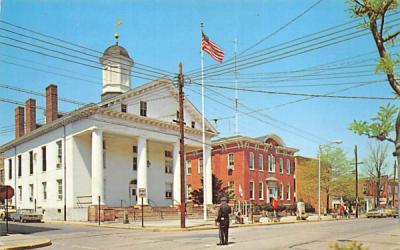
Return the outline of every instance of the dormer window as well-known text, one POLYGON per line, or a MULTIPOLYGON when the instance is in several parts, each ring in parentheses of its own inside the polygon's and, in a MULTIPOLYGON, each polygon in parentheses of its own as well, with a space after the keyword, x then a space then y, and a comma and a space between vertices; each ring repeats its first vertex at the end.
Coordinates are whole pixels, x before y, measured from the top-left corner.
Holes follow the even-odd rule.
POLYGON ((140 101, 140 116, 147 116, 147 102, 143 101, 140 101))

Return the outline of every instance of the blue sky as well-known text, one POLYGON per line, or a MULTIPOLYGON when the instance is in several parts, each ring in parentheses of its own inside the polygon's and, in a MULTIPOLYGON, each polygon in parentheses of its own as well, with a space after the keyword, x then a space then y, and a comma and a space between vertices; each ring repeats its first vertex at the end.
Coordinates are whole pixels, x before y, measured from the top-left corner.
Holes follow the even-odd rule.
MULTIPOLYGON (((125 1, 121 0, 107 1, 71 0, 67 1, 33 0, 3 0, 0 18, 5 21, 60 38, 99 51, 114 43, 115 23, 118 19, 124 21, 118 30, 120 34, 120 44, 126 48, 135 62, 163 69, 172 72, 177 72, 179 62, 183 63, 185 72, 200 69, 200 22, 205 24, 204 32, 224 50, 227 58, 232 57, 234 52, 234 39, 238 38, 238 52, 243 51, 288 22, 317 1, 230 1, 226 0, 214 1, 209 0, 199 1, 125 1)), ((280 135, 288 146, 300 149, 299 155, 315 156, 318 144, 337 139, 343 140, 343 146, 352 158, 354 144, 358 144, 361 158, 367 154, 368 140, 353 134, 346 128, 353 119, 367 120, 374 116, 380 105, 385 105, 388 101, 316 98, 254 114, 259 118, 267 120, 266 114, 286 124, 272 122, 274 126, 240 114, 240 134, 251 136, 260 136, 271 133, 280 135)), ((21 87, 42 92, 49 83, 56 83, 59 87, 59 96, 87 102, 99 102, 101 92, 101 74, 99 70, 46 57, 6 46, 0 46, 0 83, 21 87), (16 63, 87 79, 90 83, 9 64, 16 63)), ((368 35, 342 43, 237 72, 242 78, 248 74, 296 70, 375 51, 372 37, 368 35)), ((286 41, 352 20, 345 1, 323 0, 317 6, 293 23, 248 52, 267 48, 286 41)), ((369 76, 348 78, 301 81, 295 78, 291 81, 268 83, 276 87, 262 88, 266 86, 263 82, 251 84, 266 90, 311 93, 326 93, 350 86, 287 87, 283 88, 276 85, 330 84, 359 82, 383 79, 383 75, 374 75, 374 66, 369 67, 342 69, 343 75, 360 70, 370 70, 369 76)), ((239 102, 255 109, 271 107, 298 99, 300 97, 239 92, 239 102)), ((337 94, 361 96, 394 96, 388 84, 382 83, 359 87, 337 94)), ((233 115, 233 110, 207 99, 206 115, 209 120, 233 115)), ((14 105, 0 102, 1 121, 0 128, 13 124, 14 105)), ((234 118, 217 121, 217 127, 223 137, 234 134, 234 118)), ((0 97, 23 101, 31 96, 1 88, 0 97)), ((208 82, 215 84, 233 85, 233 72, 208 82)), ((200 90, 196 85, 190 85, 185 92, 200 110, 200 97, 189 89, 200 90)), ((233 102, 206 90, 206 94, 231 106, 233 102)), ((0 145, 15 137, 12 132, 7 134, 0 133, 0 145)), ((60 110, 69 111, 78 106, 60 102, 60 110)), ((367 64, 375 64, 376 53, 362 59, 367 64)), ((132 87, 148 82, 133 76, 132 87)), ((234 91, 214 89, 225 95, 234 96, 234 91)), ((205 66, 216 63, 206 54, 205 66)), ((22 38, 1 30, 0 34, 20 39, 22 38)), ((44 106, 44 98, 36 97, 38 105, 44 106)), ((20 31, 1 23, 0 27, 20 31)), ((239 87, 249 87, 239 79, 239 87)), ((11 42, 6 39, 0 38, 4 42, 11 42)), ((239 105, 243 112, 247 110, 239 105)))

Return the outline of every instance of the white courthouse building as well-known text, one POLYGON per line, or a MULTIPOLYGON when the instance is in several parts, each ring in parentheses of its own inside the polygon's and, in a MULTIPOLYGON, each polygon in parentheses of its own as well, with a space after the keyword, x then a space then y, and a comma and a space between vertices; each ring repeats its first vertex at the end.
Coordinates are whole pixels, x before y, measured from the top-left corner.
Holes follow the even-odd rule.
MULTIPOLYGON (((100 60, 103 67, 103 78, 102 101, 97 104, 89 104, 69 113, 63 114, 58 113, 57 85, 49 85, 46 89, 46 101, 45 124, 36 124, 36 103, 34 99, 26 100, 26 107, 17 107, 15 111, 16 138, 1 146, 0 150, 4 155, 5 184, 15 188, 15 196, 12 202, 17 208, 28 208, 43 212, 45 219, 87 220, 88 216, 88 206, 97 205, 100 197, 100 204, 109 207, 132 206, 141 202, 137 198, 139 188, 146 188, 147 195, 143 203, 153 206, 164 206, 179 205, 180 194, 179 141, 179 126, 176 122, 178 107, 178 90, 171 80, 166 77, 131 89, 131 68, 135 64, 125 49, 117 44, 106 49, 100 60)), ((185 152, 202 150, 201 114, 187 98, 184 103, 185 131, 185 152)), ((211 148, 207 146, 204 156, 204 168, 207 174, 206 188, 211 191, 211 148)), ((211 139, 218 133, 207 121, 206 126, 206 146, 211 144, 211 139)), ((206 199, 208 204, 212 204, 212 195, 209 191, 206 199)))

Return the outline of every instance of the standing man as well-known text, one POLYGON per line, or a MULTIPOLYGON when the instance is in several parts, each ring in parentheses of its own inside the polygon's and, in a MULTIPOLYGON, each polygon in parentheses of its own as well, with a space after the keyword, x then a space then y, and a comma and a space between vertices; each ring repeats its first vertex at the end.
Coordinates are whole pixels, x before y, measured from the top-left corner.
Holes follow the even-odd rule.
POLYGON ((220 207, 218 211, 218 216, 215 221, 219 224, 219 235, 220 241, 221 242, 216 245, 228 245, 228 240, 229 220, 229 216, 231 212, 231 208, 230 207, 227 203, 227 199, 226 197, 222 197, 221 199, 221 203, 220 207))

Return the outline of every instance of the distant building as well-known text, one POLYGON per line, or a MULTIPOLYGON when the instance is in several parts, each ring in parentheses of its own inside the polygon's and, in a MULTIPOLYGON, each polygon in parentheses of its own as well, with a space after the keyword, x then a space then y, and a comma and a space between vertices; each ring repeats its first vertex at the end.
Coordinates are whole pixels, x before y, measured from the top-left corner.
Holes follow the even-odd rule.
MULTIPOLYGON (((220 139, 212 142, 212 171, 216 178, 223 181, 223 187, 229 187, 228 191, 234 194, 234 200, 237 201, 251 203, 260 205, 269 203, 275 198, 279 200, 280 204, 285 205, 293 204, 296 200, 295 179, 295 168, 294 154, 299 150, 287 146, 279 136, 275 135, 270 135, 254 138, 239 135, 220 139)), ((198 190, 202 187, 203 163, 201 152, 195 152, 187 155, 187 194, 190 200, 190 191, 198 190)))
MULTIPOLYGON (((5 184, 12 186, 16 193, 13 203, 18 208, 36 208, 43 213, 46 219, 87 220, 90 215, 88 207, 99 204, 105 207, 131 206, 142 203, 137 194, 140 189, 146 191, 143 203, 155 206, 165 206, 180 205, 179 127, 176 122, 178 107, 178 90, 170 79, 162 78, 141 86, 131 89, 131 68, 134 64, 126 49, 116 44, 106 49, 101 59, 103 79, 102 100, 99 104, 89 104, 67 114, 59 114, 57 85, 51 85, 46 88, 46 99, 45 124, 36 124, 36 102, 32 99, 27 100, 26 107, 17 107, 15 111, 16 138, 0 147, 0 152, 4 153, 5 177, 5 184)), ((187 152, 196 151, 202 148, 201 114, 186 97, 184 105, 184 115, 187 124, 185 128, 185 144, 187 152)), ((218 132, 206 121, 206 143, 210 145, 211 139, 218 132)), ((209 170, 211 181, 211 147, 206 147, 204 168, 209 170)), ((206 198, 208 204, 212 203, 212 192, 206 198)))
POLYGON ((379 197, 377 197, 376 181, 372 178, 361 178, 362 188, 362 192, 367 202, 367 208, 370 209, 377 207, 393 206, 398 207, 398 192, 399 194, 398 185, 398 180, 393 181, 393 177, 389 177, 388 175, 381 176, 381 192, 379 197), (394 201, 393 198, 393 192, 394 194, 394 201))

